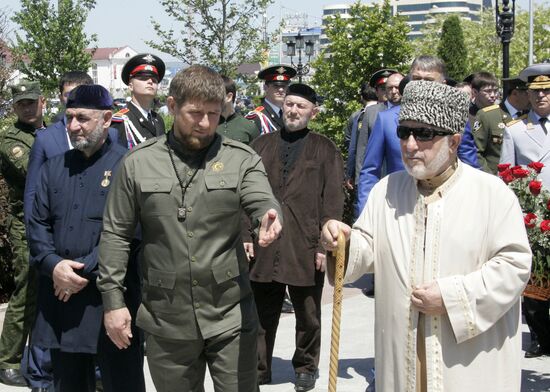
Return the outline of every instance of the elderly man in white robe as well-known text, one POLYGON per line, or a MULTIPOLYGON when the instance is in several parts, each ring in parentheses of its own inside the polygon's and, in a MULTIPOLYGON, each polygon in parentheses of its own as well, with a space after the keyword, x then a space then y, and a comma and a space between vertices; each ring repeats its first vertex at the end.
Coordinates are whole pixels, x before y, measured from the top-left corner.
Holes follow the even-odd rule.
MULTIPOLYGON (((360 216, 352 228, 337 220, 330 220, 323 227, 321 240, 327 250, 334 250, 339 232, 343 232, 350 241, 345 281, 352 282, 365 273, 375 272, 376 299, 375 312, 375 360, 377 392, 468 392, 483 391, 516 392, 520 390, 521 368, 520 297, 530 273, 531 254, 519 204, 513 192, 498 178, 463 164, 457 158, 457 150, 468 115, 468 99, 465 93, 445 85, 426 81, 416 81, 408 84, 403 95, 398 131, 406 171, 396 172, 386 177, 374 187, 360 216)), ((335 268, 331 261, 328 269, 335 268)))

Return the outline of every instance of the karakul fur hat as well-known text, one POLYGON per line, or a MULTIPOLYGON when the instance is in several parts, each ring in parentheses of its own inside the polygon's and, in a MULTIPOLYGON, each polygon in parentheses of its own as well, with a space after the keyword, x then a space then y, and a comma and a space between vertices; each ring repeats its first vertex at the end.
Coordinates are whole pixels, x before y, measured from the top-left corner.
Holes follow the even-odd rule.
POLYGON ((462 133, 468 119, 468 110, 470 102, 468 96, 463 92, 457 89, 441 83, 420 80, 422 81, 412 81, 406 85, 401 102, 401 108, 399 116, 399 122, 410 120, 434 126, 453 133, 462 133))

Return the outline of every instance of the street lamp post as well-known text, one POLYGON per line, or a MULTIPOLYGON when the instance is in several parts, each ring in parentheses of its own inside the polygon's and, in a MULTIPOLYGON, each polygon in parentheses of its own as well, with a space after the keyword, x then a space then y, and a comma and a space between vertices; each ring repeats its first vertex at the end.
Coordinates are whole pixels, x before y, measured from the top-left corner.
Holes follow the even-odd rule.
POLYGON ((287 54, 291 60, 291 64, 296 70, 299 82, 302 83, 302 77, 308 74, 310 70, 310 66, 309 62, 313 54, 314 48, 314 42, 310 40, 305 41, 303 37, 299 31, 298 34, 291 40, 286 43, 287 47, 287 54), (304 64, 302 64, 302 49, 304 52, 305 56, 307 56, 307 62, 304 64), (296 65, 293 61, 293 57, 296 56, 296 50, 298 55, 298 62, 296 65))
POLYGON ((503 98, 507 97, 509 91, 508 86, 509 82, 504 79, 509 78, 509 46, 514 32, 515 12, 515 0, 512 0, 512 8, 509 7, 509 0, 502 0, 502 7, 500 7, 499 0, 495 0, 495 16, 496 34, 500 37, 502 45, 502 68, 503 88, 503 98))

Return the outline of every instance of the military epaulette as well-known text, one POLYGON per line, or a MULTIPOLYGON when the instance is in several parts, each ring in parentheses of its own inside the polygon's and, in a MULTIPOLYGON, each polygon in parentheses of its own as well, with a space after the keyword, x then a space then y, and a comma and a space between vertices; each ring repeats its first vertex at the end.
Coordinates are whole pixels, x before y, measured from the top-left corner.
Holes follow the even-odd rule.
POLYGON ((111 121, 116 122, 123 122, 124 120, 124 118, 129 111, 129 109, 128 108, 124 108, 117 112, 118 113, 113 114, 111 121))
POLYGON ((506 126, 510 126, 515 124, 527 118, 528 116, 528 114, 525 114, 521 116, 507 123, 506 122, 506 126))
POLYGON ((481 109, 482 112, 487 112, 500 108, 500 106, 495 104, 495 105, 488 106, 484 108, 481 109))
POLYGON ((249 146, 245 144, 229 138, 227 137, 223 137, 222 140, 222 144, 242 149, 250 153, 255 153, 255 151, 249 146))

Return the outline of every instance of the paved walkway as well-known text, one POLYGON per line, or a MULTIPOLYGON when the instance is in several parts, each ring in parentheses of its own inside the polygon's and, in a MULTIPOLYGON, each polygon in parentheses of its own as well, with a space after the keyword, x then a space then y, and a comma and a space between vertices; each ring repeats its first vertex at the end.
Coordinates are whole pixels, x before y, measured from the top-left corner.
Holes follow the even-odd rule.
MULTIPOLYGON (((374 299, 363 296, 358 289, 346 288, 342 310, 342 318, 338 377, 337 382, 337 392, 364 392, 368 386, 374 361, 374 337, 373 333, 374 323, 374 299)), ((281 317, 274 355, 273 366, 272 384, 261 387, 261 392, 294 392, 293 383, 294 375, 290 360, 294 349, 294 316, 286 314, 281 317)), ((550 357, 523 359, 523 378, 521 392, 535 392, 550 391, 550 357)), ((328 377, 331 323, 332 303, 332 289, 326 285, 324 296, 322 314, 323 331, 322 336, 322 352, 320 362, 319 377, 315 391, 320 392, 328 392, 328 377)), ((10 387, 0 384, 0 392, 24 392, 25 388, 10 387)), ((154 392, 155 390, 149 374, 146 367, 147 391, 154 392)), ((527 328, 524 323, 523 327, 524 349, 527 345, 529 337, 527 328)), ((206 392, 214 392, 211 381, 208 377, 205 387, 206 392)))

